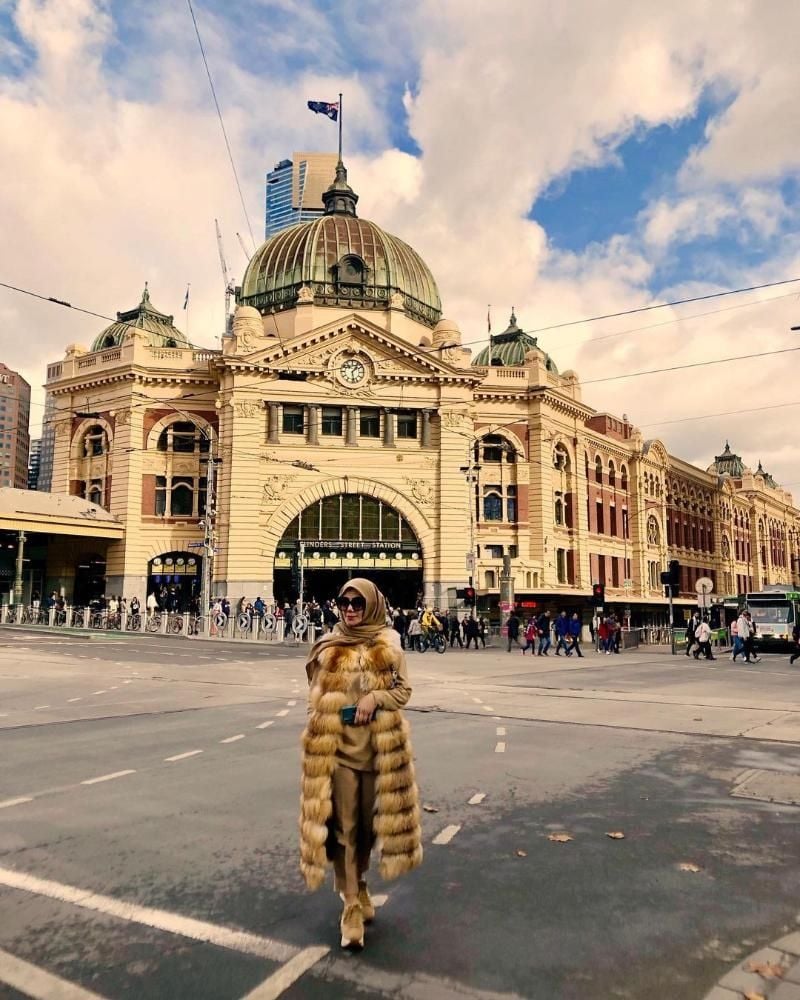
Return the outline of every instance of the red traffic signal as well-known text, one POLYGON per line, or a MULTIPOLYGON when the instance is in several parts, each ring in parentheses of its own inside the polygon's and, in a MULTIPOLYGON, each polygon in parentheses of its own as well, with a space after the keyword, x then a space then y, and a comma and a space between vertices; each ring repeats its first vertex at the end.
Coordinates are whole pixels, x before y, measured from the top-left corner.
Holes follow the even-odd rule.
POLYGON ((596 606, 602 606, 604 603, 604 583, 594 583, 592 589, 592 603, 596 606))
POLYGON ((476 590, 472 587, 465 587, 464 590, 464 604, 469 607, 474 607, 476 600, 476 590))

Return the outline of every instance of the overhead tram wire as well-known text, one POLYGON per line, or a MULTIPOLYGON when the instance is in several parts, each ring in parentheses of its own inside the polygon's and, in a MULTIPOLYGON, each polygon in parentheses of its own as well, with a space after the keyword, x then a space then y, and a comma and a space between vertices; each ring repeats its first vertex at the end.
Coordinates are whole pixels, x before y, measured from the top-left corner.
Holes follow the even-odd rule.
POLYGON ((256 248, 256 242, 254 236, 233 155, 216 92, 215 87, 208 63, 199 28, 191 0, 186 0, 194 27, 199 47, 219 121, 239 196, 254 252, 256 248))

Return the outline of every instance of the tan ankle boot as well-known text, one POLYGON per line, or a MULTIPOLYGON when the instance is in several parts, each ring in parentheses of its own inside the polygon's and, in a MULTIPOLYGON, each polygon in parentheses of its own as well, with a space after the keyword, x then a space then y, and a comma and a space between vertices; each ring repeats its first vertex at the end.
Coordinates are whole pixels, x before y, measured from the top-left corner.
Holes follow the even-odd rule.
POLYGON ((359 882, 358 899, 361 906, 364 923, 370 923, 375 917, 375 908, 367 887, 366 882, 359 882))
POLYGON ((362 948, 364 944, 364 918, 360 902, 356 901, 352 903, 345 903, 340 923, 341 936, 341 948, 362 948))

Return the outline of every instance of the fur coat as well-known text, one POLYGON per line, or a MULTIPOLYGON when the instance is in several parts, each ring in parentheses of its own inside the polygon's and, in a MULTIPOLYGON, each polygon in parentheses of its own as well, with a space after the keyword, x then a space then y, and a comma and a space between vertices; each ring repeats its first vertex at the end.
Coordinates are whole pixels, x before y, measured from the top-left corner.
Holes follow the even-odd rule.
MULTIPOLYGON (((348 704, 355 673, 362 671, 361 685, 364 692, 374 691, 377 695, 392 688, 396 669, 402 656, 394 634, 387 631, 372 644, 355 646, 333 646, 320 652, 315 678, 310 694, 311 711, 302 738, 302 785, 300 826, 301 870, 309 889, 317 889, 324 881, 327 859, 326 846, 330 833, 329 822, 332 817, 332 776, 337 763, 336 755, 343 729, 339 710, 348 704)), ((375 771, 375 807, 373 827, 380 856, 379 872, 387 881, 418 867, 422 859, 420 814, 408 725, 399 709, 381 707, 369 724, 375 771)))

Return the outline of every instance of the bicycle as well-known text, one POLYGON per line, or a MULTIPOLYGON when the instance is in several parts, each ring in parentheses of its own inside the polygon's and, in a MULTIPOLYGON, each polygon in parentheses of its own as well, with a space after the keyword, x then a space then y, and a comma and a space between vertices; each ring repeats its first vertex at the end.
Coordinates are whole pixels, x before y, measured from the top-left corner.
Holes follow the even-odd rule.
MULTIPOLYGON (((81 629, 85 627, 85 613, 83 608, 74 608, 72 614, 71 627, 81 629)), ((61 612, 64 614, 66 618, 65 612, 61 612)))
POLYGON ((89 627, 95 629, 102 629, 105 627, 104 616, 102 612, 94 612, 90 615, 89 622, 89 627))
POLYGON ((427 634, 423 633, 419 638, 419 647, 420 652, 425 652, 433 648, 438 654, 444 654, 447 644, 443 634, 439 632, 435 632, 432 634, 427 634))
POLYGON ((17 621, 18 613, 16 605, 9 605, 6 618, 6 624, 15 624, 17 621))
POLYGON ((172 634, 180 634, 183 629, 183 616, 180 614, 176 614, 168 616, 168 632, 172 634))
POLYGON ((146 625, 146 631, 152 633, 160 632, 161 628, 162 618, 160 613, 154 612, 147 618, 146 625))
POLYGON ((128 616, 127 623, 127 631, 141 631, 142 625, 142 618, 140 613, 133 613, 128 616))
POLYGON ((53 621, 54 626, 62 627, 66 625, 67 619, 66 610, 57 608, 54 610, 53 621))

